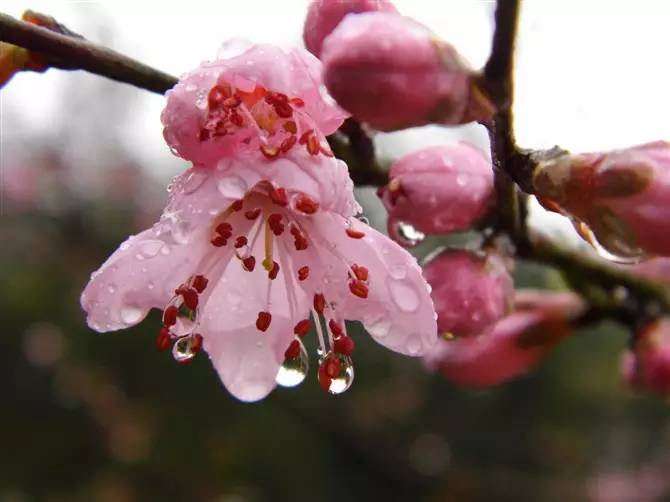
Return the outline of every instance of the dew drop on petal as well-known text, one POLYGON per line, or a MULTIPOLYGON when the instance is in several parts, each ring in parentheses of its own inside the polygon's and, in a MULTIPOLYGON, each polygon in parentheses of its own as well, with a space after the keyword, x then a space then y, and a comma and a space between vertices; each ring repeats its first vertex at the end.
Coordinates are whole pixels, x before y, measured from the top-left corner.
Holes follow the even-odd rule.
POLYGON ((146 314, 146 310, 140 308, 136 306, 130 305, 125 305, 121 307, 120 314, 121 319, 125 324, 129 325, 133 325, 137 323, 144 318, 146 314))
POLYGON ((408 353, 411 355, 416 355, 420 352, 422 348, 422 344, 420 338, 416 335, 410 335, 409 342, 408 340, 407 347, 408 353))
POLYGON ((152 258, 156 256, 159 252, 163 246, 163 241, 159 240, 146 240, 139 243, 138 247, 139 255, 143 258, 152 258))
POLYGON ((284 387, 293 387, 302 383, 306 376, 309 368, 308 354, 302 342, 299 337, 294 338, 298 343, 300 347, 300 351, 297 357, 285 359, 283 363, 280 367, 276 377, 277 384, 284 387))
POLYGON ((348 356, 331 352, 329 352, 326 356, 320 359, 318 377, 322 388, 331 394, 341 394, 350 388, 354 379, 354 369, 352 359, 348 356), (335 377, 330 377, 325 370, 330 361, 337 361, 339 364, 339 372, 335 377))
POLYGON ((188 176, 183 183, 182 188, 183 194, 188 194, 192 193, 198 189, 202 185, 205 180, 207 176, 203 171, 199 170, 193 170, 188 176))
POLYGON ((421 243, 425 239, 425 234, 409 224, 404 222, 397 222, 395 225, 395 233, 399 243, 405 246, 415 246, 421 243))
POLYGON ((178 220, 171 228, 172 237, 177 243, 182 244, 186 244, 189 242, 191 231, 191 226, 189 222, 185 220, 178 220))
POLYGON ((161 247, 160 252, 161 254, 166 256, 170 254, 171 252, 169 245, 165 244, 161 247))
POLYGON ((391 322, 387 316, 382 315, 370 318, 364 320, 364 325, 367 331, 374 337, 378 339, 386 337, 389 333, 391 328, 391 322))
POLYGON ((387 278, 387 284, 390 295, 393 301, 400 310, 407 312, 415 312, 419 306, 419 296, 413 284, 407 280, 395 279, 392 277, 387 278))
POLYGON ((245 181, 241 177, 234 175, 222 177, 218 182, 217 187, 219 191, 224 197, 234 199, 241 199, 245 196, 248 187, 245 181))
POLYGON ((110 283, 109 283, 107 287, 108 292, 111 294, 115 293, 116 289, 116 287, 114 284, 110 283))
POLYGON ((400 263, 396 264, 390 266, 388 270, 391 277, 395 279, 404 279, 407 274, 407 268, 404 264, 400 263))

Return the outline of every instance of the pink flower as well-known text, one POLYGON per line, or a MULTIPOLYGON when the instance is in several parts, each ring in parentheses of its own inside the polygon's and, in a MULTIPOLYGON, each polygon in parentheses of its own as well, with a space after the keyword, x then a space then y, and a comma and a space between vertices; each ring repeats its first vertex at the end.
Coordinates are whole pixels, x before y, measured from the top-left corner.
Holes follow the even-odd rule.
POLYGON ((396 13, 397 11, 393 4, 388 0, 314 0, 310 4, 304 26, 303 37, 306 46, 309 51, 318 57, 320 53, 324 39, 332 32, 346 15, 372 11, 379 11, 396 13))
MULTIPOLYGON (((163 309, 163 326, 155 343, 160 350, 171 346, 176 361, 187 362, 202 349, 206 350, 228 391, 243 401, 263 399, 277 384, 295 385, 304 379, 308 359, 301 341, 314 322, 320 345, 319 383, 332 394, 347 390, 353 378, 351 355, 355 344, 346 332, 345 319, 360 320, 376 341, 398 352, 417 356, 428 352, 437 340, 434 311, 427 285, 414 258, 396 244, 354 217, 359 208, 353 197, 353 186, 344 163, 323 152, 295 146, 272 157, 254 147, 253 122, 268 118, 251 108, 247 124, 220 143, 196 142, 178 143, 179 152, 202 161, 175 179, 170 188, 170 199, 157 225, 128 239, 93 276, 81 299, 90 326, 99 332, 120 329, 139 323, 151 308, 163 309)), ((200 110, 199 96, 205 96, 218 86, 230 86, 230 97, 236 96, 237 88, 222 78, 191 80, 203 70, 194 71, 174 89, 163 114, 168 136, 180 125, 179 113, 195 132, 191 119, 206 120, 211 110, 200 110), (205 87, 188 89, 197 82, 205 87)), ((317 126, 331 110, 311 104, 318 81, 310 80, 311 86, 295 82, 305 93, 291 96, 304 102, 298 121, 314 125, 311 137, 323 137, 317 126)), ((264 85, 284 85, 295 77, 295 67, 273 64, 264 70, 256 69, 264 85)), ((271 63, 265 57, 279 50, 268 46, 254 46, 244 54, 257 67, 271 63)), ((258 135, 272 141, 287 121, 274 117, 258 135)), ((228 61, 219 61, 202 67, 229 68, 228 61)), ((251 83, 248 88, 260 86, 252 74, 243 74, 251 83)), ((240 73, 225 73, 239 83, 240 73)), ((268 86, 266 96, 279 92, 268 86)))
POLYGON ((433 371, 437 371, 453 382, 463 386, 480 388, 499 384, 526 373, 549 353, 570 332, 568 321, 579 315, 584 309, 583 302, 573 293, 560 293, 518 292, 517 297, 517 311, 499 321, 486 333, 480 336, 441 342, 424 360, 426 367, 433 371))
POLYGON ((595 245, 600 246, 615 259, 631 260, 642 257, 646 254, 670 256, 670 214, 667 202, 670 198, 670 142, 658 141, 630 148, 603 153, 591 153, 575 155, 564 154, 552 157, 540 163, 534 179, 535 190, 539 196, 549 200, 544 203, 553 209, 571 216, 584 237, 595 245))
POLYGON ((292 148, 305 148, 315 155, 320 153, 331 155, 324 136, 335 132, 347 116, 321 88, 321 64, 314 56, 302 49, 284 50, 272 45, 252 44, 244 40, 233 40, 223 45, 217 60, 206 62, 196 69, 182 76, 178 84, 166 94, 168 103, 161 117, 164 125, 164 138, 174 153, 197 164, 213 165, 215 161, 241 150, 258 149, 271 159, 292 148))
POLYGON ((441 234, 468 229, 491 209, 494 200, 493 179, 493 171, 490 161, 476 148, 466 143, 436 146, 413 152, 396 161, 391 167, 388 185, 377 192, 389 213, 389 233, 399 241, 397 229, 399 225, 408 224, 425 234, 441 234))
POLYGON ((431 295, 433 299, 438 317, 437 324, 439 333, 444 337, 466 337, 481 334, 494 323, 511 311, 513 294, 513 281, 501 257, 495 254, 480 255, 460 250, 447 250, 437 256, 424 266, 424 274, 432 289, 431 295))
POLYGON ((665 396, 670 395, 670 321, 663 319, 648 325, 637 334, 634 349, 628 351, 623 355, 621 368, 623 376, 627 383, 638 390, 645 390, 657 393, 665 396))
POLYGON ((345 17, 324 43, 321 58, 324 63, 324 79, 329 91, 341 106, 358 118, 381 130, 388 131, 433 123, 458 124, 490 118, 492 107, 473 84, 472 73, 452 46, 439 40, 425 27, 412 19, 388 12, 369 12, 345 17))

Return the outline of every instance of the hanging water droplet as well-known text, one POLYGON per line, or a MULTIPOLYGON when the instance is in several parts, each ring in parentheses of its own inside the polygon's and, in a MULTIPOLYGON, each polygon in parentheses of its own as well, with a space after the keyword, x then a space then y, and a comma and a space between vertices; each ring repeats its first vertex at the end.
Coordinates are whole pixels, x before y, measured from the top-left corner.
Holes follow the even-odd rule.
POLYGON ((245 196, 248 187, 245 181, 237 175, 229 175, 221 178, 217 184, 217 187, 219 191, 224 197, 234 199, 241 199, 245 196))
POLYGON ((188 194, 192 193, 200 187, 204 182, 207 176, 202 170, 192 170, 190 174, 185 179, 182 186, 182 190, 183 194, 188 194))
POLYGON ((280 367, 276 377, 277 384, 284 387, 293 387, 302 383, 306 376, 309 368, 308 354, 302 342, 299 337, 296 336, 293 343, 297 343, 299 347, 299 351, 298 355, 294 357, 286 358, 280 367))
POLYGON ((146 316, 147 311, 136 306, 129 305, 125 305, 121 307, 120 314, 121 319, 125 324, 129 325, 133 325, 137 323, 141 320, 146 316))
POLYGON ((163 241, 159 240, 146 240, 139 243, 138 248, 138 253, 137 258, 140 259, 148 258, 152 258, 156 256, 163 246, 163 241))
POLYGON ((394 227, 394 237, 401 245, 409 247, 418 245, 424 240, 425 234, 406 222, 397 222, 394 227))
POLYGON ((420 300, 414 285, 409 280, 400 280, 389 277, 387 280, 387 286, 391 297, 394 303, 402 310, 406 312, 413 312, 417 310, 420 300))
POLYGON ((354 370, 353 363, 350 357, 340 354, 329 352, 326 356, 321 359, 319 363, 318 379, 321 386, 324 390, 331 394, 340 394, 349 389, 353 382, 354 378, 354 370))
POLYGON ((172 354, 175 360, 179 363, 186 363, 191 361, 200 350, 202 346, 202 337, 196 334, 192 334, 178 339, 173 345, 172 354))
POLYGON ((615 222, 609 220, 609 233, 606 242, 601 241, 592 229, 583 222, 576 218, 569 217, 578 234, 594 248, 598 255, 607 260, 617 263, 630 265, 638 263, 645 259, 646 255, 642 249, 631 246, 626 240, 627 229, 620 223, 621 228, 618 228, 615 222))
POLYGON ((357 219, 363 223, 367 225, 371 224, 370 223, 368 218, 364 216, 358 216, 357 219))
POLYGON ((116 289, 116 287, 114 284, 110 283, 109 283, 107 287, 108 292, 111 294, 115 293, 116 289))

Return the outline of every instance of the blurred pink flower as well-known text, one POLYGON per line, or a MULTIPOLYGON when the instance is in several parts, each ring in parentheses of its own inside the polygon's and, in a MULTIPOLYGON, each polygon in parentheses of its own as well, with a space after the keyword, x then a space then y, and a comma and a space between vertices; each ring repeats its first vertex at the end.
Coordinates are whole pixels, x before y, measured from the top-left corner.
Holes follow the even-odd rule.
POLYGON ((437 321, 438 331, 443 337, 467 337, 481 334, 494 323, 511 311, 514 291, 512 279, 502 258, 496 254, 478 254, 460 250, 446 250, 431 260, 424 268, 424 274, 432 289, 431 295, 433 299, 438 317, 437 321))
POLYGON ((549 293, 520 291, 516 297, 517 310, 496 323, 490 330, 480 336, 453 340, 444 340, 424 360, 426 367, 434 371, 438 371, 448 379, 462 386, 481 388, 499 384, 526 373, 550 352, 558 342, 570 333, 569 321, 579 315, 584 309, 584 303, 573 293, 549 293))
POLYGON ((457 124, 489 119, 493 108, 475 86, 471 70, 451 45, 441 41, 427 28, 412 19, 390 12, 368 12, 345 17, 333 32, 325 39, 321 56, 324 66, 324 80, 329 91, 339 104, 357 118, 384 132, 432 123, 457 124))
POLYGON ((670 256, 670 214, 667 202, 670 198, 670 142, 658 141, 625 149, 602 153, 590 153, 574 155, 565 154, 552 157, 542 162, 535 175, 534 182, 537 194, 546 200, 545 204, 551 209, 568 214, 574 219, 577 227, 585 238, 602 247, 615 258, 634 259, 642 257, 646 254, 670 256))
POLYGON ((389 234, 397 240, 403 241, 397 231, 399 225, 408 224, 425 234, 442 234, 457 231, 466 230, 490 210, 494 202, 493 175, 492 165, 480 150, 466 143, 430 147, 416 151, 402 157, 393 164, 389 173, 389 184, 379 189, 378 194, 389 213, 389 234))
POLYGON ((662 319, 645 326, 636 336, 634 348, 625 352, 622 359, 621 369, 623 377, 628 384, 637 389, 651 391, 666 396, 670 395, 670 321, 662 319))
POLYGON ((324 39, 332 32, 346 15, 371 11, 398 12, 390 0, 313 0, 310 4, 304 26, 303 39, 308 50, 318 57, 321 51, 324 39))
MULTIPOLYGON (((414 258, 399 246, 353 216, 360 209, 353 197, 353 186, 344 163, 328 155, 303 148, 289 148, 274 157, 250 145, 265 133, 253 137, 251 122, 267 119, 266 128, 287 123, 271 113, 256 115, 252 107, 247 124, 220 143, 208 139, 172 144, 182 154, 208 162, 194 166, 172 182, 168 204, 157 224, 123 243, 93 277, 80 298, 90 326, 99 332, 125 328, 140 322, 151 308, 163 309, 163 326, 156 342, 160 350, 173 345, 173 356, 180 362, 187 362, 204 347, 228 390, 240 400, 253 401, 265 397, 277 384, 294 385, 304 377, 307 361, 301 338, 306 335, 314 318, 321 354, 318 378, 324 389, 335 394, 347 389, 354 377, 350 356, 355 344, 346 333, 345 319, 360 320, 377 342, 406 355, 424 355, 437 342, 435 316, 427 285, 414 258)), ((231 73, 219 78, 191 79, 203 69, 189 73, 171 94, 164 115, 167 137, 181 124, 180 113, 193 133, 208 114, 200 111, 198 100, 220 86, 230 88, 230 97, 236 97, 236 88, 225 79, 247 80, 249 88, 259 89, 259 83, 283 85, 295 78, 295 68, 266 58, 279 49, 256 45, 244 53, 252 73, 231 73)), ((315 105, 318 81, 296 82, 305 94, 291 94, 304 102, 299 120, 314 127, 314 138, 322 135, 317 127, 332 110, 315 105)), ((206 64, 203 68, 229 68, 227 60, 206 64)), ((270 86, 265 95, 277 95, 270 86)))

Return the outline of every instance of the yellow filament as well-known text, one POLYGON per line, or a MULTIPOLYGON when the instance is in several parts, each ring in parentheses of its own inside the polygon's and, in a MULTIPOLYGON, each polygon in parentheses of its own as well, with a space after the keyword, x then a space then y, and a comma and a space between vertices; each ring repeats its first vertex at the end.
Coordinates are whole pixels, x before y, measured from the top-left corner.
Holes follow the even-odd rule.
POLYGON ((264 213, 265 225, 265 238, 264 243, 265 257, 262 263, 264 269, 268 271, 268 272, 272 270, 274 264, 273 259, 273 233, 270 227, 268 219, 264 213))

